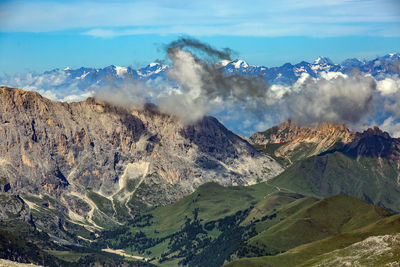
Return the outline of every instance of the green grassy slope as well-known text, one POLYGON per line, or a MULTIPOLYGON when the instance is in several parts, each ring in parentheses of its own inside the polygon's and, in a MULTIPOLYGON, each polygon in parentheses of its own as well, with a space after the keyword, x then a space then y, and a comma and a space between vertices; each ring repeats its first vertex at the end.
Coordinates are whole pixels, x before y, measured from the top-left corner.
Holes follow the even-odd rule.
MULTIPOLYGON (((304 196, 302 195, 284 191, 280 191, 276 189, 277 190, 264 196, 263 199, 258 202, 251 210, 248 216, 242 224, 244 225, 249 224, 257 220, 261 220, 264 216, 268 216, 278 212, 280 214, 282 214, 282 207, 286 207, 291 205, 291 203, 295 203, 303 201, 304 203, 304 196)), ((318 200, 315 198, 310 198, 307 200, 311 203, 318 200)))
MULTIPOLYGON (((337 235, 299 246, 288 251, 274 256, 269 256, 239 259, 228 264, 225 266, 305 266, 312 266, 327 257, 325 254, 336 250, 345 248, 357 242, 364 240, 369 237, 374 236, 396 234, 400 232, 400 215, 394 215, 379 220, 364 227, 351 231, 337 235)), ((371 264, 373 259, 365 264, 371 264)), ((384 263, 385 259, 379 259, 384 263)))
POLYGON ((272 255, 284 251, 302 244, 307 243, 361 227, 391 214, 383 209, 375 207, 355 198, 341 195, 337 195, 314 203, 305 207, 300 207, 291 215, 253 237, 247 242, 248 246, 261 248, 264 255, 272 255))
POLYGON ((395 212, 400 212, 400 187, 398 186, 397 179, 398 174, 397 167, 393 162, 385 158, 378 159, 373 157, 361 156, 357 158, 352 157, 340 152, 334 152, 323 155, 314 156, 299 162, 295 163, 284 172, 278 176, 269 181, 269 184, 295 192, 307 195, 319 197, 325 197, 337 194, 344 194, 356 197, 386 208, 395 212))
MULTIPOLYGON (((94 245, 100 248, 105 246, 109 246, 116 249, 122 249, 133 254, 153 258, 152 263, 160 264, 167 266, 181 264, 218 266, 242 244, 244 240, 256 234, 268 225, 278 223, 280 218, 290 216, 284 212, 271 216, 282 207, 305 198, 302 195, 281 191, 274 187, 264 183, 246 187, 224 187, 214 183, 208 183, 201 186, 192 194, 169 206, 161 206, 130 221, 127 226, 121 226, 109 231, 103 232, 100 237, 94 245), (214 255, 212 262, 210 262, 210 255, 214 255)), ((317 201, 313 198, 308 198, 308 204, 317 201)))
POLYGON ((198 217, 202 219, 205 223, 223 218, 232 215, 238 211, 244 210, 254 205, 266 195, 277 189, 264 183, 258 184, 253 186, 245 187, 240 186, 236 187, 224 187, 215 183, 208 183, 199 187, 196 192, 188 196, 169 206, 162 206, 157 208, 150 213, 153 215, 153 220, 160 233, 169 233, 180 229, 176 227, 185 223, 187 217, 192 217, 193 211, 198 208, 198 217))

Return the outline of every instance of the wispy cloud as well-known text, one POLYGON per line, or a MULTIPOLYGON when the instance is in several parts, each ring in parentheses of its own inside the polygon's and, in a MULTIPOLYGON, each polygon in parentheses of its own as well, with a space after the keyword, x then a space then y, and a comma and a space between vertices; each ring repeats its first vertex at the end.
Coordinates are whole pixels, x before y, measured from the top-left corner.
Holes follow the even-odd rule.
POLYGON ((396 0, 372 0, 362 1, 350 0, 332 1, 328 0, 322 1, 291 1, 287 0, 279 1, 254 1, 250 3, 238 0, 224 1, 216 1, 207 0, 203 1, 28 1, 7 1, 0 4, 0 32, 41 32, 77 29, 84 34, 92 36, 109 38, 124 35, 147 34, 171 34, 212 35, 282 36, 286 35, 321 36, 370 35, 379 36, 400 36, 400 2, 396 0))
POLYGON ((388 29, 381 29, 378 27, 365 27, 361 25, 338 25, 328 24, 324 26, 317 24, 313 25, 299 24, 276 24, 271 28, 271 24, 261 23, 248 23, 225 25, 199 25, 165 26, 140 27, 128 28, 95 28, 81 32, 81 34, 101 38, 110 38, 122 36, 145 34, 157 34, 161 35, 176 34, 181 34, 195 36, 213 36, 220 35, 243 36, 275 37, 288 36, 303 36, 307 35, 313 37, 357 36, 372 36, 376 35, 383 36, 400 36, 400 32, 392 31, 388 29))

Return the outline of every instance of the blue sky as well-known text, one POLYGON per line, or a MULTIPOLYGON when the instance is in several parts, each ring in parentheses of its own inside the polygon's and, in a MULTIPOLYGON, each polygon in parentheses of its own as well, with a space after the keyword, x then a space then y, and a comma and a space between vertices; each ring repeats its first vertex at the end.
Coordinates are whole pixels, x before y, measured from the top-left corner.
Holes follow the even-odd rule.
POLYGON ((294 0, 268 1, 241 1, 237 0, 223 1, 76 1, 42 1, 0 1, 0 74, 33 71, 39 72, 54 68, 89 66, 94 67, 103 67, 111 64, 140 67, 164 56, 162 46, 182 35, 189 35, 220 48, 229 47, 237 52, 237 57, 244 59, 251 64, 271 66, 276 66, 287 62, 296 63, 302 60, 311 61, 320 55, 327 56, 337 63, 348 57, 353 57, 369 59, 392 52, 399 52, 400 42, 400 0, 342 0, 298 1, 294 0))

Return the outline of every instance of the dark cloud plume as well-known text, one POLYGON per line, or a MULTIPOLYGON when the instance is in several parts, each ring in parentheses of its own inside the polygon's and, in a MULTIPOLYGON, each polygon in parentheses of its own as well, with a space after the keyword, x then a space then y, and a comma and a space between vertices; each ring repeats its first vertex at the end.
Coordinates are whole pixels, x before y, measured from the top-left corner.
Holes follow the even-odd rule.
POLYGON ((203 57, 211 57, 221 59, 225 59, 230 58, 231 49, 218 50, 208 45, 193 39, 182 38, 167 45, 167 54, 172 63, 167 76, 174 81, 179 87, 180 91, 160 100, 160 106, 167 111, 179 115, 189 122, 193 122, 208 113, 229 106, 233 106, 239 104, 256 113, 261 113, 270 88, 264 78, 237 74, 228 75, 222 71, 221 67, 217 64, 207 62, 203 57), (193 53, 192 48, 202 51, 202 58, 193 53))
POLYGON ((220 60, 231 60, 231 56, 233 52, 230 48, 224 48, 221 50, 216 49, 209 45, 201 42, 195 39, 187 37, 182 37, 177 40, 172 42, 166 46, 166 48, 168 55, 175 53, 174 51, 178 49, 191 48, 202 52, 206 54, 207 55, 220 60))

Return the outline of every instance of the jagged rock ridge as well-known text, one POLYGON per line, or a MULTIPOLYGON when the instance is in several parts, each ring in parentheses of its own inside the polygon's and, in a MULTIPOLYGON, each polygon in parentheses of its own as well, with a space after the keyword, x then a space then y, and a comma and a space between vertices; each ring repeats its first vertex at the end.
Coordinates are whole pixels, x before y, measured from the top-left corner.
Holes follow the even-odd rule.
POLYGON ((364 156, 376 158, 386 158, 391 160, 396 161, 400 159, 399 148, 400 150, 400 139, 396 138, 391 138, 389 134, 379 129, 379 128, 375 126, 361 133, 357 133, 354 141, 348 144, 341 149, 341 151, 348 155, 356 157, 364 156))
POLYGON ((271 128, 263 132, 254 133, 250 138, 250 142, 256 145, 266 148, 271 145, 274 149, 274 156, 286 158, 290 161, 302 159, 319 154, 330 149, 339 144, 346 144, 352 142, 356 136, 356 134, 348 129, 345 125, 336 125, 324 122, 320 124, 312 126, 299 126, 288 119, 287 121, 277 126, 271 128))

